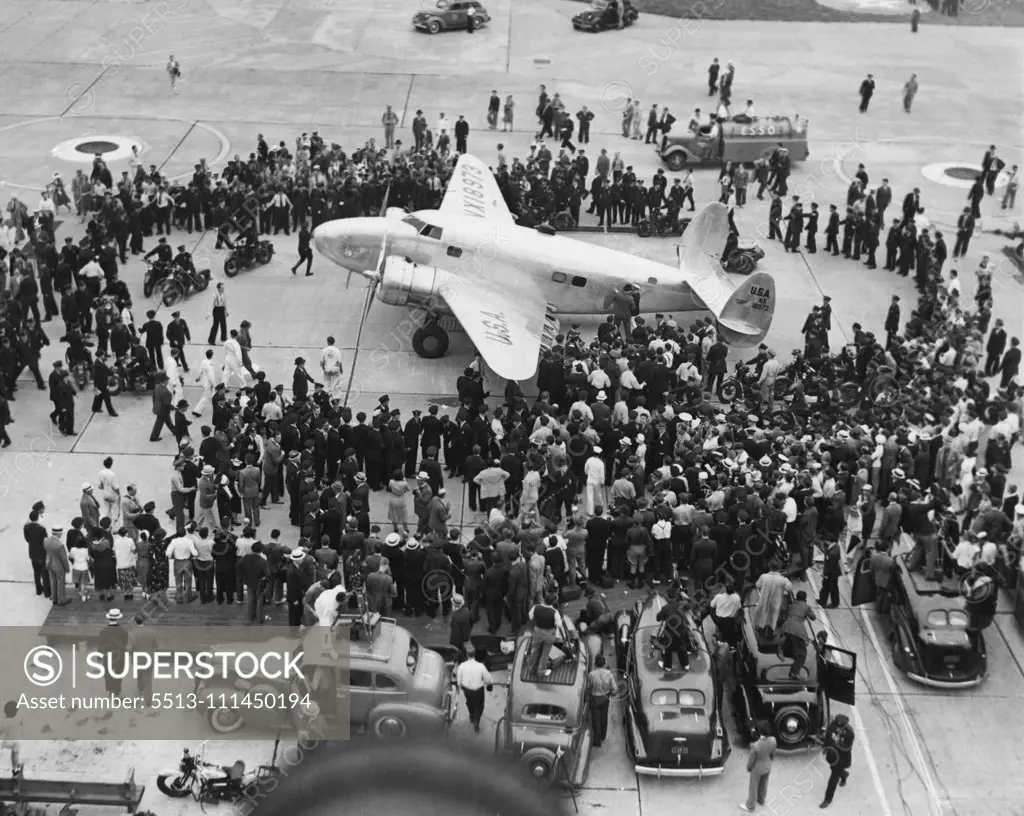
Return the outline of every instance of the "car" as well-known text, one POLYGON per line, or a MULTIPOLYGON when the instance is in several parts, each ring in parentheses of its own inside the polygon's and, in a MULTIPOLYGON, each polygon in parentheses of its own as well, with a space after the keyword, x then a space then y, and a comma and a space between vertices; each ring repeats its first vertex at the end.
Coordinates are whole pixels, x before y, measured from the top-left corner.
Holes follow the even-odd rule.
MULTIPOLYGON (((909 553, 894 558, 890 581, 890 618, 892 629, 890 636, 894 664, 912 680, 920 684, 936 688, 959 689, 977 686, 984 681, 987 670, 986 648, 983 632, 969 628, 970 611, 960 583, 952 579, 928 581, 923 572, 909 570, 909 553)), ((851 596, 851 605, 860 605, 876 599, 874 571, 868 566, 866 554, 861 554, 854 562, 854 578, 851 596)))
POLYGON ((480 28, 490 21, 490 16, 486 9, 476 0, 437 0, 436 4, 432 9, 418 11, 413 18, 413 24, 416 29, 426 31, 433 35, 445 30, 464 30, 468 28, 469 20, 473 20, 475 28, 480 28))
MULTIPOLYGON (((793 659, 779 655, 784 643, 777 624, 772 637, 766 638, 764 632, 756 630, 753 622, 759 596, 758 590, 752 587, 744 597, 740 625, 740 637, 733 654, 735 685, 732 701, 737 728, 742 739, 748 743, 757 739, 757 723, 762 720, 770 724, 780 750, 796 750, 819 746, 831 717, 831 702, 837 702, 851 706, 855 705, 856 653, 827 643, 808 623, 808 657, 798 679, 789 678, 793 659)), ((784 620, 789 601, 788 597, 782 606, 779 623, 784 620)))
MULTIPOLYGON (((445 733, 457 714, 458 698, 450 667, 439 654, 424 647, 393 619, 370 613, 340 617, 338 625, 349 627, 350 636, 345 640, 338 656, 325 647, 325 630, 314 626, 294 650, 302 675, 291 679, 241 678, 229 674, 197 682, 195 693, 212 729, 221 736, 235 732, 245 726, 270 732, 293 727, 289 706, 264 706, 260 702, 276 695, 292 694, 316 704, 326 732, 346 734, 348 729, 379 738, 423 737, 445 733)), ((279 638, 264 645, 285 653, 294 641, 279 638)))
POLYGON ((587 777, 593 740, 588 691, 588 675, 596 655, 593 651, 594 642, 600 643, 600 638, 580 638, 572 621, 562 618, 569 638, 550 649, 554 657, 551 674, 538 676, 530 669, 529 652, 533 641, 531 631, 527 629, 517 640, 512 664, 505 711, 497 725, 495 736, 495 753, 510 755, 525 763, 531 776, 537 780, 575 789, 583 786, 587 777))
MULTIPOLYGON (((590 8, 575 15, 572 20, 573 28, 578 31, 596 32, 618 28, 618 8, 616 0, 594 0, 590 8)), ((639 16, 638 12, 629 0, 622 0, 623 8, 623 25, 627 27, 635 23, 639 16)))
POLYGON ((669 133, 655 149, 670 170, 678 171, 688 166, 720 165, 730 161, 748 164, 760 158, 768 158, 780 143, 789 150, 791 161, 804 161, 809 157, 808 138, 808 120, 801 118, 792 120, 786 116, 749 117, 738 116, 714 124, 701 126, 697 132, 689 130, 669 133))
POLYGON ((688 670, 667 672, 659 666, 660 649, 654 644, 664 625, 656 617, 668 602, 662 594, 652 592, 644 602, 637 602, 633 610, 620 612, 617 618, 616 648, 619 668, 624 674, 626 690, 624 720, 627 748, 637 774, 664 777, 704 777, 721 775, 730 752, 728 737, 722 714, 722 688, 715 660, 702 631, 688 612, 685 616, 684 625, 692 645, 688 670))

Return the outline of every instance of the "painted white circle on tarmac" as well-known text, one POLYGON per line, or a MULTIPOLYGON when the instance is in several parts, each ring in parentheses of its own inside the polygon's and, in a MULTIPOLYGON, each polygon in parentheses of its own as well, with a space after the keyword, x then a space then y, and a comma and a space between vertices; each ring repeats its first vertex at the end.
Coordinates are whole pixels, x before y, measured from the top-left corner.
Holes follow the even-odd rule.
MULTIPOLYGON (((957 162, 944 162, 925 165, 921 170, 922 175, 929 180, 946 186, 964 189, 970 189, 974 183, 974 179, 968 178, 958 178, 947 174, 947 170, 955 168, 973 172, 977 174, 981 174, 981 166, 973 163, 957 162)), ((1000 187, 1005 186, 1008 177, 1003 171, 997 178, 995 186, 1000 187)))
POLYGON ((97 154, 101 155, 106 162, 127 160, 131 155, 133 146, 138 147, 140 155, 145 153, 146 145, 139 141, 116 135, 106 134, 94 134, 65 141, 55 146, 51 151, 51 155, 55 158, 74 163, 91 164, 97 154), (98 145, 96 150, 80 149, 91 145, 98 145))

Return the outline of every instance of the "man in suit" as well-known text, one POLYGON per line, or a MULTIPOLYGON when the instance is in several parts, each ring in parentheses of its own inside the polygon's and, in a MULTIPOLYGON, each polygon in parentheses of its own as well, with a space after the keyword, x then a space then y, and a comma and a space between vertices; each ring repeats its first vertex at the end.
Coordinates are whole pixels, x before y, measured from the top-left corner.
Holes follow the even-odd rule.
POLYGON ((469 131, 469 125, 463 115, 459 115, 457 122, 455 124, 454 129, 456 140, 456 149, 459 154, 465 154, 467 151, 467 143, 469 131))
POLYGON ((998 370, 1001 374, 1000 389, 1006 389, 1018 374, 1021 360, 1020 339, 1014 336, 1010 342, 1010 348, 1003 357, 998 370))
POLYGON ((301 357, 297 357, 294 361, 295 367, 293 374, 293 381, 292 385, 293 399, 307 398, 309 391, 309 383, 317 384, 305 368, 305 359, 301 357))
POLYGON ((833 719, 826 731, 823 747, 826 761, 830 767, 830 773, 823 800, 819 808, 824 809, 831 805, 834 794, 838 785, 845 785, 849 776, 849 769, 852 764, 852 750, 855 739, 855 732, 846 715, 838 714, 833 719))
POLYGON ((97 352, 92 374, 95 393, 92 404, 92 413, 100 413, 104 406, 111 417, 117 417, 118 413, 113 408, 111 400, 111 390, 112 373, 107 362, 108 354, 97 352))
POLYGON ((884 268, 888 271, 895 271, 897 264, 902 234, 899 220, 894 218, 886 239, 886 263, 884 268))
POLYGON ((986 345, 986 351, 987 355, 984 370, 986 376, 994 376, 1000 369, 1000 362, 1007 343, 1007 333, 1003 327, 1004 323, 1002 319, 996 319, 995 323, 986 345))
POLYGON ((172 394, 168 386, 168 376, 161 371, 157 376, 152 399, 152 409, 155 419, 150 438, 150 442, 157 442, 161 439, 160 434, 164 425, 173 435, 175 431, 171 418, 172 408, 172 394))
POLYGON ((807 223, 805 228, 806 236, 806 250, 812 254, 816 253, 816 238, 818 230, 818 203, 811 203, 811 211, 807 218, 807 223))
POLYGON ((653 104, 648 114, 648 125, 645 140, 645 144, 656 143, 660 124, 657 104, 653 104))
POLYGON ((662 147, 664 147, 668 135, 676 119, 670 112, 668 108, 664 107, 660 118, 658 126, 662 136, 662 147))
POLYGON ((71 600, 66 597, 66 587, 67 575, 70 570, 68 552, 61 539, 62 528, 56 526, 43 543, 46 560, 46 566, 51 592, 51 599, 54 605, 61 606, 68 604, 71 600))
POLYGON ((920 189, 915 187, 912 192, 908 193, 905 198, 902 206, 903 220, 904 224, 909 224, 914 223, 914 217, 917 213, 920 206, 920 189))
POLYGON ((832 256, 837 256, 839 252, 837 237, 839 232, 840 220, 836 205, 832 204, 830 207, 829 219, 825 230, 826 240, 825 252, 831 252, 832 256))
POLYGON ((975 220, 971 212, 971 207, 965 207, 958 218, 957 225, 957 237, 953 252, 953 259, 956 260, 965 255, 969 249, 969 245, 975 229, 975 220))
POLYGON ((887 346, 892 343, 894 337, 899 333, 901 313, 899 304, 900 300, 899 296, 893 295, 884 326, 887 336, 887 346))
POLYGON ((55 406, 58 417, 58 426, 63 435, 69 436, 77 434, 74 428, 75 422, 75 397, 76 393, 71 381, 70 373, 66 370, 62 370, 61 378, 56 390, 57 397, 55 406))
POLYGON ((861 113, 867 112, 869 105, 875 89, 875 82, 870 72, 860 85, 859 93, 861 98, 861 103, 859 109, 861 113))
POLYGON ((749 776, 748 800, 739 807, 746 812, 754 812, 758 806, 764 806, 766 802, 769 777, 771 772, 775 753, 777 749, 777 740, 773 737, 771 724, 765 721, 758 721, 757 725, 758 739, 751 744, 747 762, 747 769, 749 776))
POLYGON ((156 320, 156 310, 148 310, 147 315, 147 322, 140 327, 139 334, 145 337, 144 343, 152 366, 156 369, 162 370, 164 366, 162 351, 164 343, 164 333, 163 324, 156 320))
POLYGON ((708 69, 708 87, 709 91, 708 96, 712 98, 718 89, 718 81, 720 70, 720 66, 718 58, 714 58, 708 69))

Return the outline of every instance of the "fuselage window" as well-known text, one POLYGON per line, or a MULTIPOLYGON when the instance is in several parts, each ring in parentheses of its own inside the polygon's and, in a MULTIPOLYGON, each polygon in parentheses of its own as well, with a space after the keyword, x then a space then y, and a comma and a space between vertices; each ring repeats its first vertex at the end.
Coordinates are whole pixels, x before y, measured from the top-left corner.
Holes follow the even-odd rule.
POLYGON ((442 235, 442 229, 439 227, 432 226, 428 224, 420 231, 420 235, 434 239, 440 239, 442 235))
POLYGON ((658 279, 653 277, 648 279, 648 284, 653 286, 658 284, 658 279))
POLYGON ((587 278, 579 276, 574 276, 571 282, 573 286, 578 287, 585 287, 587 283, 587 278))
POLYGON ((565 283, 569 277, 565 273, 556 271, 552 273, 552 280, 557 283, 565 283))
POLYGON ((455 258, 461 257, 462 253, 461 248, 453 246, 449 246, 447 249, 447 256, 455 258))

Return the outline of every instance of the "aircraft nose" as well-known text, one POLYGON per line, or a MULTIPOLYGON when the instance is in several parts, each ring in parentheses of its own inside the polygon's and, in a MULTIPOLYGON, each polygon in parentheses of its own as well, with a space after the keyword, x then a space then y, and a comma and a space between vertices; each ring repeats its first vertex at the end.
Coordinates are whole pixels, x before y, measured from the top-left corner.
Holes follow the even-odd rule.
POLYGON ((345 269, 360 273, 376 268, 381 238, 381 228, 377 219, 339 219, 319 225, 314 231, 313 240, 318 252, 345 269))

